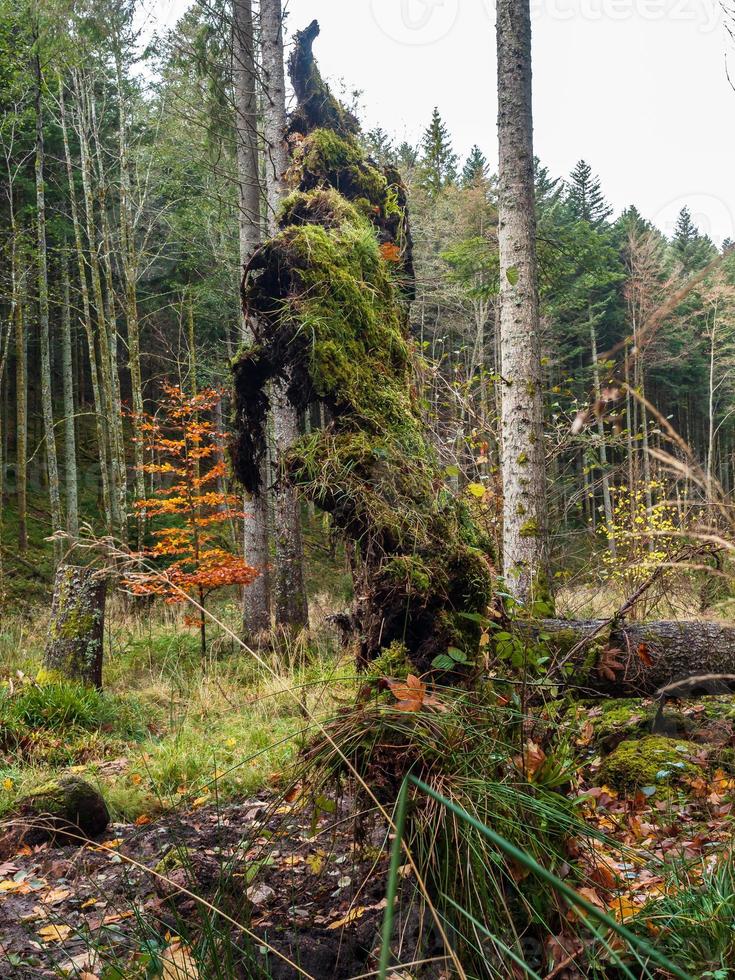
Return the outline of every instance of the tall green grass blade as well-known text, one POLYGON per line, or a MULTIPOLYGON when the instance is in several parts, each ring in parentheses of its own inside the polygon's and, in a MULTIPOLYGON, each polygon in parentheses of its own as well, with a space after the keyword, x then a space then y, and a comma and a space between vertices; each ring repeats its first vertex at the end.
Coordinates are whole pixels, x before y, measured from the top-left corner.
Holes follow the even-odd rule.
POLYGON ((409 783, 444 807, 455 816, 472 826, 503 853, 549 884, 558 892, 565 896, 572 905, 582 910, 595 921, 605 926, 625 941, 631 951, 639 952, 649 960, 668 971, 679 980, 695 980, 692 976, 684 971, 622 924, 589 902, 575 890, 539 863, 532 857, 492 830, 465 810, 410 773, 403 781, 396 806, 396 833, 392 848, 390 869, 386 895, 387 903, 383 926, 382 946, 378 976, 379 980, 385 980, 390 956, 390 948, 395 900, 398 886, 398 875, 408 799, 408 787, 409 783))

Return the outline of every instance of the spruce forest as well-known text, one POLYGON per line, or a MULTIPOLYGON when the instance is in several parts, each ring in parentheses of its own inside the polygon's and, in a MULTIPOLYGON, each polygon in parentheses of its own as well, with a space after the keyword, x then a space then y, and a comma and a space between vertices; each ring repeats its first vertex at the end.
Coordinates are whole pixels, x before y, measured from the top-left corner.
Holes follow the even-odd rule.
MULTIPOLYGON (((277 0, 181 0, 165 23, 162 0, 0 0, 0 977, 93 980, 485 980, 657 980, 735 977, 735 243, 683 201, 669 224, 640 204, 635 182, 616 205, 589 156, 581 123, 570 172, 555 172, 534 146, 536 61, 550 23, 528 0, 496 0, 484 14, 486 59, 497 64, 497 92, 481 91, 452 31, 429 45, 465 75, 475 128, 469 152, 396 55, 401 50, 385 31, 372 68, 376 88, 387 70, 418 139, 374 122, 372 95, 321 66, 330 37, 359 46, 347 8, 389 9, 381 0, 329 5, 277 0)), ((391 8, 410 35, 461 4, 402 0, 391 8)), ((735 37, 735 12, 721 3, 722 84, 735 37)), ((687 147, 685 106, 673 146, 687 147)))

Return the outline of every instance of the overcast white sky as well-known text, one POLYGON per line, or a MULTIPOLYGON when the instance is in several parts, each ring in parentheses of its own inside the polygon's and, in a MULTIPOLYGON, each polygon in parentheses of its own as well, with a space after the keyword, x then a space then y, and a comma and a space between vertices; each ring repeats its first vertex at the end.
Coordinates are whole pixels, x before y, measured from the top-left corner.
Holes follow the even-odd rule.
MULTIPOLYGON (((668 233, 679 210, 686 204, 702 229, 720 243, 724 237, 735 238, 735 94, 727 79, 728 38, 718 0, 531 0, 534 17, 534 97, 536 153, 555 175, 566 175, 581 156, 601 175, 605 194, 618 211, 631 202, 668 233)), ((494 0, 288 0, 288 29, 292 32, 317 17, 323 31, 314 48, 324 74, 333 81, 343 79, 349 89, 361 89, 367 126, 381 126, 400 139, 416 142, 437 104, 463 157, 476 141, 494 167, 497 159, 495 126, 496 110, 494 0)), ((190 0, 147 0, 152 19, 171 27, 190 0)), ((731 75, 735 80, 735 51, 730 56, 731 75)))

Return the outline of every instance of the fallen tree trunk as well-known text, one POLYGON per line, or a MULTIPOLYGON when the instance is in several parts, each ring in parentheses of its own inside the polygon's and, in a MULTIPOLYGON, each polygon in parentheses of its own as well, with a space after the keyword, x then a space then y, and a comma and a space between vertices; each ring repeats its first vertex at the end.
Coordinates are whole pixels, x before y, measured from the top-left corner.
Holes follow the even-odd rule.
MULTIPOLYGON (((555 656, 557 670, 561 667, 569 685, 588 693, 616 697, 649 696, 672 682, 699 675, 735 674, 735 627, 704 621, 613 622, 603 621, 570 621, 553 619, 539 621, 520 630, 535 638, 542 637, 555 656)), ((722 693, 715 680, 701 682, 691 693, 722 693)))

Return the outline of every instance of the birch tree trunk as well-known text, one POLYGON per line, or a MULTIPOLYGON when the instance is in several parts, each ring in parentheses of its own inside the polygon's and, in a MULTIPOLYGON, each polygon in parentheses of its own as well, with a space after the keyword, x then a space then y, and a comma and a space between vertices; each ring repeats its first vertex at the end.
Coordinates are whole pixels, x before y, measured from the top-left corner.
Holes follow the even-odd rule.
MULTIPOLYGON (((44 168, 44 147, 42 101, 42 78, 39 52, 35 53, 35 80, 36 84, 35 99, 36 128, 35 167, 37 222, 37 242, 39 323, 41 348, 41 394, 51 513, 52 533, 62 530, 62 513, 54 425, 50 349, 49 297, 48 286, 44 168)), ((60 544, 55 541, 54 552, 57 559, 60 553, 60 544)))
MULTIPOLYGON (((276 478, 273 499, 275 534, 275 611, 277 624, 288 627, 308 626, 308 610, 303 569, 303 551, 299 503, 294 491, 282 470, 284 455, 298 436, 298 416, 288 397, 288 378, 273 383, 271 400, 273 415, 276 478)), ((283 37, 283 18, 281 0, 261 0, 261 40, 263 71, 263 111, 266 158, 266 194, 268 210, 268 230, 272 235, 277 230, 276 217, 278 207, 286 192, 285 173, 288 166, 288 149, 286 141, 285 76, 283 37)))
POLYGON ((532 114, 531 22, 529 0, 497 0, 499 179, 500 331, 502 386, 502 469, 504 500, 503 550, 504 572, 509 589, 523 602, 547 585, 548 544, 543 424, 542 377, 540 350, 532 114))
POLYGON ((266 164, 266 195, 268 211, 267 222, 269 233, 274 230, 277 210, 287 190, 284 176, 289 165, 288 147, 286 141, 285 77, 283 31, 283 16, 281 0, 260 0, 262 68, 263 72, 263 123, 266 164))
POLYGON ((59 96, 60 118, 63 140, 67 174, 69 202, 75 241, 75 246, 82 307, 83 324, 87 342, 94 407, 98 455, 99 453, 104 518, 108 533, 112 533, 112 516, 107 455, 107 440, 104 404, 99 382, 100 376, 97 361, 96 347, 90 302, 82 232, 77 201, 72 158, 70 149, 63 83, 59 78, 59 96))
MULTIPOLYGON (((261 193, 257 122, 257 75, 255 61, 252 5, 251 0, 233 0, 232 52, 234 77, 239 206, 239 240, 241 266, 245 264, 261 239, 261 193)), ((243 547, 246 561, 261 572, 251 585, 245 587, 243 595, 243 618, 246 631, 253 636, 271 627, 270 601, 268 497, 265 491, 246 496, 243 532, 243 547)), ((241 330, 245 343, 252 341, 253 333, 246 317, 242 314, 241 330)), ((267 464, 263 465, 262 488, 268 487, 267 464)))
POLYGON ((61 259, 62 293, 62 374, 65 445, 65 479, 67 532, 74 543, 78 537, 79 531, 77 468, 75 424, 75 409, 72 346, 68 254, 65 243, 61 259))

